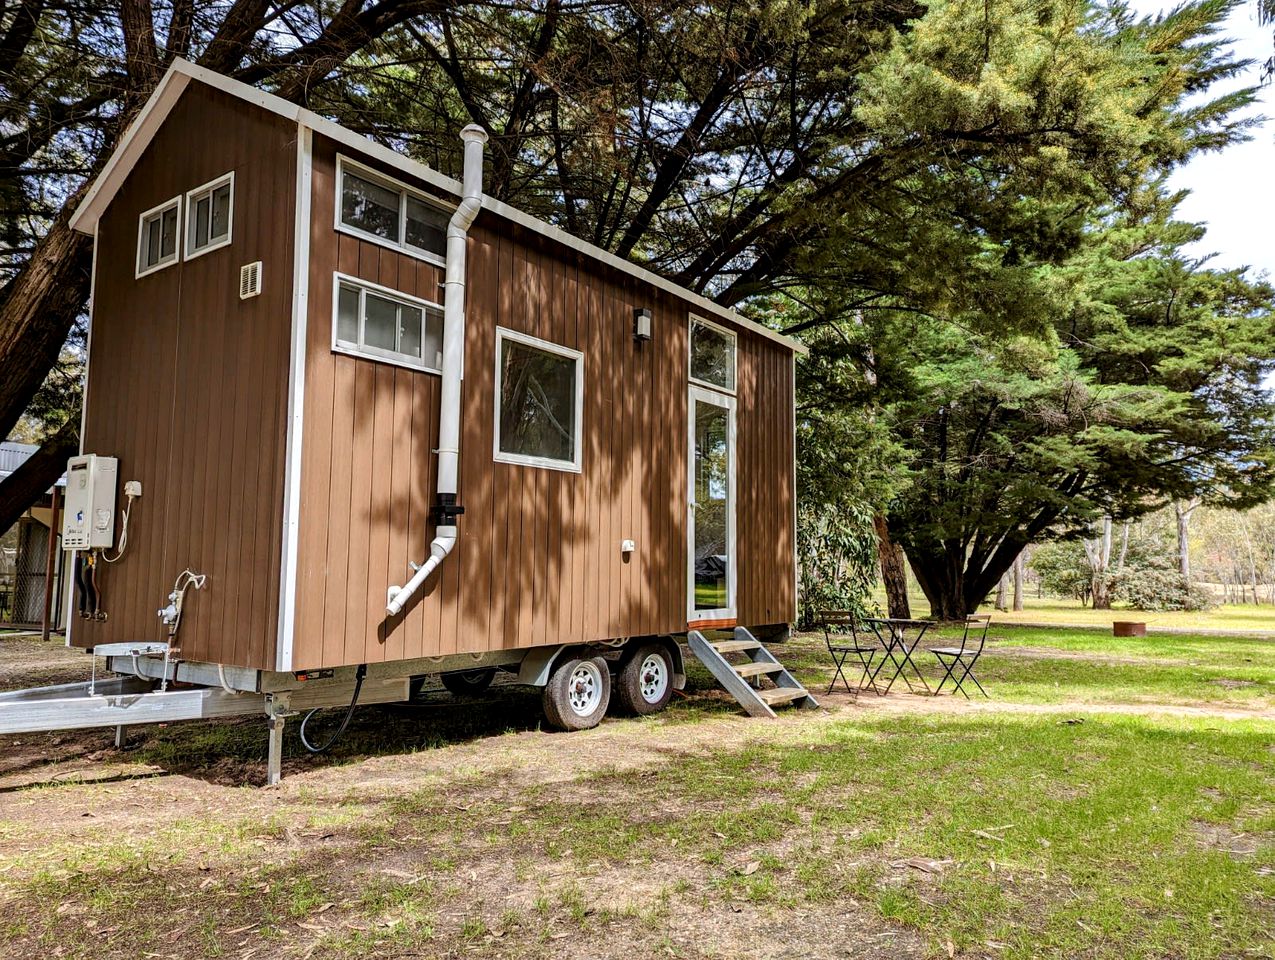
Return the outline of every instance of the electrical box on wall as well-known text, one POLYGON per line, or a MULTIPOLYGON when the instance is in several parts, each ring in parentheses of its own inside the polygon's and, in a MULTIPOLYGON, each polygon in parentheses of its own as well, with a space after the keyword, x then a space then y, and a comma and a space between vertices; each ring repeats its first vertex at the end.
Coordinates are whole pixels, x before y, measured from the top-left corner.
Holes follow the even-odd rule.
POLYGON ((68 459, 64 510, 63 537, 63 549, 78 550, 109 548, 114 540, 115 507, 118 466, 118 458, 87 454, 68 459))

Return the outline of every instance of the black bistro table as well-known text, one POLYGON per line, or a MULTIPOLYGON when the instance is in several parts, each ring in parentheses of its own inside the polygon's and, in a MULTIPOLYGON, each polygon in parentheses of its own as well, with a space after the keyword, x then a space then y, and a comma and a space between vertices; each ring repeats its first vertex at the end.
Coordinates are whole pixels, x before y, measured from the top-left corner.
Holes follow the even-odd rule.
POLYGON ((909 667, 928 695, 934 694, 912 658, 912 654, 934 621, 896 618, 867 618, 863 621, 870 627, 882 644, 884 656, 869 678, 869 684, 883 696, 888 694, 895 681, 902 676, 910 692, 915 692, 910 679, 905 672, 905 667, 909 667), (884 692, 878 688, 876 682, 879 676, 889 665, 893 665, 893 672, 888 678, 884 692))

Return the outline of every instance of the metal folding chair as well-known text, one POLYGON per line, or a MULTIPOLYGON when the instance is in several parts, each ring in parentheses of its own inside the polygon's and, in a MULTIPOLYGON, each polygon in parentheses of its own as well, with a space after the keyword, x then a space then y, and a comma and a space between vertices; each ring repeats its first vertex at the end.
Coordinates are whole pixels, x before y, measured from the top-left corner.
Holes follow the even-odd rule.
POLYGON ((953 681, 956 689, 969 699, 969 695, 963 685, 966 679, 970 680, 984 696, 990 698, 972 671, 983 650, 991 620, 990 615, 976 615, 966 618, 960 647, 931 648, 930 652, 934 654, 944 669, 944 675, 935 691, 936 696, 950 678, 953 681), (971 627, 976 635, 976 640, 971 639, 971 627), (978 630, 980 623, 982 630, 978 630))
POLYGON ((836 669, 827 691, 831 693, 839 677, 849 691, 856 699, 866 678, 875 692, 880 693, 871 678, 871 670, 873 659, 880 650, 876 645, 865 646, 858 638, 855 615, 851 612, 842 610, 826 610, 819 613, 825 637, 825 642, 836 669), (856 657, 861 664, 862 672, 857 684, 852 688, 843 669, 850 657, 856 657), (848 627, 850 643, 834 642, 833 633, 846 633, 848 627))

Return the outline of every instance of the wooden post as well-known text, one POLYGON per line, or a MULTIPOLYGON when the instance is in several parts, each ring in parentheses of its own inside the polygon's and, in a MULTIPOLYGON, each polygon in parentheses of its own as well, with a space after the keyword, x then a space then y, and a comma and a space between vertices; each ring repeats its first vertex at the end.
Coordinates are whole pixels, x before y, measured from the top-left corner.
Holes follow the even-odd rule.
POLYGON ((51 620, 54 574, 56 567, 56 558, 59 545, 58 535, 60 506, 60 491, 55 483, 51 493, 51 514, 47 545, 45 584, 43 603, 41 636, 43 641, 49 641, 51 632, 51 620))

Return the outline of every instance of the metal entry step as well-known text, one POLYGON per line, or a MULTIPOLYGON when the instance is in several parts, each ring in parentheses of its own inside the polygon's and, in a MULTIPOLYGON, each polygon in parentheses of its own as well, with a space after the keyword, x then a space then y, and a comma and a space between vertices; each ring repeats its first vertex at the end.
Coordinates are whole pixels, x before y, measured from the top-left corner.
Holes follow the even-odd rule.
POLYGON ((692 651, 729 693, 733 695, 752 717, 776 717, 772 706, 790 703, 801 708, 815 708, 819 705, 802 684, 793 677, 774 655, 744 627, 735 627, 733 640, 710 641, 699 630, 688 631, 688 643, 692 651), (772 679, 774 686, 760 689, 749 683, 751 679, 760 680, 763 676, 772 679), (749 659, 742 663, 733 663, 726 658, 728 654, 746 655, 749 659))

